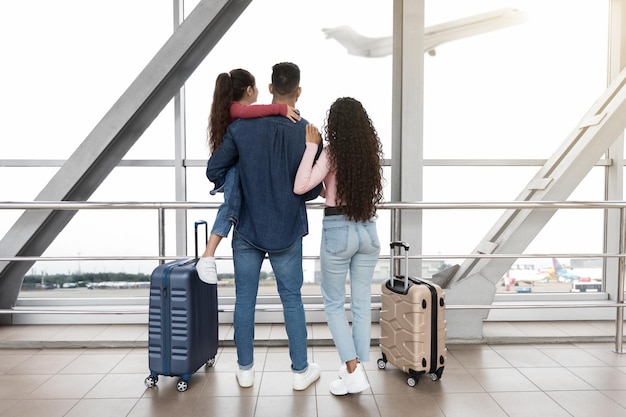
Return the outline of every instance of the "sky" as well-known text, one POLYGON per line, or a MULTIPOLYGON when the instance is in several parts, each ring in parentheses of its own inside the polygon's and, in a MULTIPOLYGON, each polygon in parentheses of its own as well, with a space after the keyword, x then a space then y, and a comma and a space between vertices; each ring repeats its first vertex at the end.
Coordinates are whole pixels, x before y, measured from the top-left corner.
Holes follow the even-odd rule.
MULTIPOLYGON (((527 12, 529 20, 521 25, 440 46, 435 57, 425 56, 424 153, 426 159, 463 158, 548 158, 606 87, 607 3, 594 0, 475 0, 426 1, 425 22, 427 26, 511 6, 527 12)), ((14 63, 0 67, 4 99, 0 104, 2 141, 0 159, 67 159, 170 36, 173 28, 171 2, 150 0, 36 1, 3 4, 3 14, 8 17, 0 28, 3 62, 14 63)), ((267 89, 273 63, 292 60, 302 68, 302 95, 297 105, 306 119, 322 127, 327 108, 337 97, 352 96, 362 101, 379 132, 387 158, 391 152, 391 57, 369 58, 350 56, 336 41, 325 39, 321 29, 347 24, 368 37, 387 36, 392 32, 392 1, 371 0, 322 0, 316 1, 254 0, 186 83, 187 158, 200 161, 208 158, 204 137, 215 77, 221 72, 242 66, 256 75, 260 104, 272 100, 267 89)), ((43 256, 108 255, 154 255, 156 250, 156 213, 108 211, 79 213, 43 256)), ((512 201, 537 168, 509 168, 506 175, 494 173, 493 168, 429 168, 424 171, 424 201, 512 201)), ((424 253, 469 253, 500 213, 444 213, 425 214, 424 253), (442 230, 465 230, 464 235, 451 240, 442 230), (477 226, 468 234, 467 222, 477 226)), ((173 177, 167 169, 117 168, 92 197, 91 201, 174 201, 173 177)), ((170 103, 129 152, 126 159, 171 159, 173 155, 173 107, 170 103)), ((35 198, 57 168, 0 168, 1 201, 29 201, 35 198)), ((599 250, 600 236, 590 231, 584 245, 559 217, 544 230, 545 236, 562 235, 556 247, 553 239, 543 239, 531 249, 558 252, 599 250)), ((131 272, 149 272, 154 262, 141 262, 122 266, 91 262, 46 262, 35 266, 51 273, 79 269, 100 272, 122 268, 131 272)), ((217 201, 208 196, 209 185, 202 168, 190 168, 188 201, 217 201)), ((594 172, 571 197, 580 200, 601 200, 601 176, 594 172)), ((316 254, 319 243, 319 219, 313 219, 305 245, 309 254, 316 254)), ((9 229, 17 217, 17 212, 0 211, 0 236, 9 229)), ((381 240, 388 238, 388 218, 384 213, 379 220, 381 240)), ((223 254, 230 254, 228 240, 219 247, 223 254)), ((593 226, 597 230, 597 215, 587 213, 593 226)), ((188 14, 197 2, 184 3, 188 14)), ((211 219, 211 211, 196 214, 211 219)), ((173 244, 168 240, 168 253, 173 253, 173 244)))

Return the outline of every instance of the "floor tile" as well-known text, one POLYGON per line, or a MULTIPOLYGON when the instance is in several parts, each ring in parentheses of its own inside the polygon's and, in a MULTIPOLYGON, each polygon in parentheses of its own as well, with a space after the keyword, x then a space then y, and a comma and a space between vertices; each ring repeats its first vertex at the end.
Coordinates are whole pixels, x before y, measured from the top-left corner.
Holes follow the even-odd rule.
POLYGON ((612 390, 608 391, 604 390, 606 391, 601 391, 603 394, 610 398, 623 407, 626 408, 626 391, 622 390, 612 390))
POLYGON ((0 399, 0 416, 9 409, 17 405, 20 402, 16 399, 0 399))
MULTIPOLYGON (((139 398, 149 389, 145 386, 144 381, 147 375, 145 374, 108 374, 101 377, 97 384, 84 396, 87 398, 116 398, 120 399, 129 398, 139 398)), ((194 386, 190 383, 190 389, 194 386)), ((162 380, 159 384, 164 385, 162 380)))
MULTIPOLYGON (((251 396, 228 396, 210 397, 200 396, 191 412, 190 417, 197 417, 216 416, 251 417, 255 416, 255 412, 257 404, 257 397, 251 396)), ((173 414, 173 416, 181 415, 178 411, 173 414)), ((151 417, 149 414, 147 417, 151 417)))
POLYGON ((450 350, 455 359, 464 364, 465 368, 506 368, 513 366, 508 362, 499 354, 489 347, 478 348, 474 349, 461 349, 463 348, 456 349, 452 346, 450 350))
MULTIPOLYGON (((3 417, 33 417, 37 416, 54 417, 63 417, 69 415, 70 410, 74 407, 78 400, 72 399, 30 399, 27 401, 21 401, 1 415, 3 417)), ((83 414, 85 415, 94 416, 91 414, 83 414)))
POLYGON ((36 375, 40 375, 44 374, 48 375, 52 375, 60 371, 71 362, 76 359, 76 355, 37 354, 32 356, 30 359, 22 362, 11 369, 7 370, 6 374, 18 375, 16 374, 24 375, 29 374, 36 375))
POLYGON ((568 369, 576 375, 587 382, 596 389, 601 390, 626 390, 626 374, 612 368, 602 367, 573 367, 568 369))
POLYGON ((519 371, 543 391, 564 390, 590 390, 594 388, 584 380, 566 368, 520 368, 519 371))
POLYGON ((493 399, 488 393, 453 393, 451 394, 435 394, 433 396, 446 417, 508 417, 502 409, 493 399))
POLYGON ((431 381, 426 377, 421 377, 419 384, 427 388, 430 393, 444 393, 448 394, 453 393, 476 393, 485 392, 485 390, 469 371, 464 369, 446 369, 443 374, 441 379, 437 381, 431 381))
POLYGON ((27 398, 32 392, 49 379, 53 377, 53 375, 0 375, 0 399, 9 400, 27 398))
POLYGON ((28 398, 47 399, 61 398, 62 399, 79 399, 85 396, 104 376, 96 373, 95 375, 55 375, 50 378, 28 395, 28 398))
POLYGON ((126 355, 115 365, 111 371, 111 373, 139 373, 144 372, 148 373, 149 370, 148 355, 147 351, 143 353, 130 353, 126 355))
POLYGON ((404 395, 384 394, 374 395, 381 417, 396 417, 400 416, 423 417, 445 417, 436 400, 430 394, 414 393, 410 395, 404 395))
MULTIPOLYGON (((126 417, 161 417, 184 416, 191 416, 198 402, 198 398, 192 398, 186 397, 183 392, 183 395, 172 397, 140 398, 127 415, 126 417)), ((198 416, 202 414, 194 414, 198 416)))
POLYGON ((469 371, 470 373, 487 392, 495 393, 498 392, 526 392, 539 391, 538 387, 516 369, 499 368, 493 369, 473 369, 469 371))
POLYGON ((95 336, 90 340, 99 341, 134 341, 138 340, 146 333, 147 326, 143 325, 126 325, 122 326, 109 326, 95 336))
POLYGON ((507 414, 510 417, 528 417, 539 416, 562 417, 570 417, 570 414, 551 398, 546 394, 542 392, 497 392, 490 395, 507 414))
POLYGON ((30 354, 2 354, 0 357, 0 374, 4 374, 19 365, 26 361, 34 355, 30 354))
POLYGON ((569 367, 606 366, 609 366, 599 359, 581 349, 571 348, 546 348, 538 350, 562 366, 569 367))
POLYGON ((83 399, 77 402, 68 413, 63 416, 65 417, 100 417, 125 416, 130 412, 138 401, 138 399, 133 398, 131 399, 83 399))
POLYGON ((512 365, 519 368, 528 367, 559 367, 558 363, 537 349, 529 348, 506 348, 494 347, 494 350, 507 361, 512 365))
POLYGON ((255 417, 291 417, 295 416, 302 417, 316 417, 318 414, 316 397, 313 395, 296 395, 292 396, 259 396, 256 407, 255 417))
POLYGON ((599 416, 606 417, 622 417, 626 415, 626 409, 615 402, 608 397, 597 391, 554 391, 547 394, 552 398, 574 417, 595 417, 599 416))
POLYGON ((59 371, 59 374, 105 374, 110 372, 126 355, 116 353, 104 354, 84 354, 76 358, 59 371))
POLYGON ((317 396, 317 416, 328 416, 357 417, 381 417, 380 413, 373 395, 355 394, 357 395, 337 396, 330 395, 326 396, 317 396))

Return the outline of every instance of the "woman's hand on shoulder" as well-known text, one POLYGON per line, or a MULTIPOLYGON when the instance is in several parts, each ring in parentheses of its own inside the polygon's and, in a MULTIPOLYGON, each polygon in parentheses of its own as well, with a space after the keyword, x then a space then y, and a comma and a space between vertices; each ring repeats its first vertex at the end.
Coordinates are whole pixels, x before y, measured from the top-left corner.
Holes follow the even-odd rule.
POLYGON ((301 120, 301 117, 299 111, 293 107, 287 105, 287 113, 286 117, 295 123, 300 120, 301 120))
POLYGON ((317 128, 313 125, 309 123, 306 127, 306 142, 310 142, 314 143, 318 145, 321 144, 321 137, 320 133, 317 128))

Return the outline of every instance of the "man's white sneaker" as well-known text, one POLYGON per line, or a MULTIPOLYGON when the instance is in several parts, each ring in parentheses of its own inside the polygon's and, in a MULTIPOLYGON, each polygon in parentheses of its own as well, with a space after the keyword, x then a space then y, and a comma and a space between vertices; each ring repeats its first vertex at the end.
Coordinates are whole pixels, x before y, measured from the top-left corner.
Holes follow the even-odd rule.
POLYGON ((196 264, 196 268, 198 273, 199 278, 203 281, 209 284, 217 284, 218 278, 217 280, 216 262, 214 257, 201 257, 196 264))
POLYGON ((310 386, 314 382, 319 378, 321 373, 319 365, 314 363, 310 363, 306 371, 302 373, 293 373, 293 390, 297 390, 299 391, 304 390, 310 386))
POLYGON ((364 391, 370 388, 366 375, 360 362, 353 373, 346 373, 342 378, 332 382, 330 385, 330 392, 334 395, 343 395, 357 393, 364 391))
POLYGON ((251 387, 254 383, 255 373, 253 368, 245 370, 240 369, 237 365, 236 372, 236 378, 240 387, 244 388, 251 387))

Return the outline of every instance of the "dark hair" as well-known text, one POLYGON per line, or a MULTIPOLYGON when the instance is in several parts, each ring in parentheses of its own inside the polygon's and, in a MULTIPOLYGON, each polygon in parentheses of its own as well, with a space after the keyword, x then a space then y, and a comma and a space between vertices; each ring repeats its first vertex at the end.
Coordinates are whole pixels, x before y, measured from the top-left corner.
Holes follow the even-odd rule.
POLYGON ((223 73, 219 74, 216 80, 212 103, 209 118, 209 122, 207 131, 208 135, 208 145, 212 154, 221 144, 224 135, 228 126, 231 122, 230 110, 231 102, 240 100, 243 97, 247 87, 255 87, 255 78, 249 71, 242 69, 235 69, 227 73, 223 73))
POLYGON ((284 62, 273 65, 272 69, 272 75, 271 79, 273 91, 276 94, 284 96, 295 94, 300 82, 300 70, 297 65, 289 62, 284 62))
POLYGON ((382 170, 382 145, 375 129, 366 111, 360 102, 352 98, 346 97, 337 99, 328 110, 326 123, 324 127, 328 145, 329 159, 331 166, 336 170, 337 186, 337 203, 346 205, 345 213, 349 219, 356 221, 367 221, 376 215, 376 205, 383 199, 382 170))

